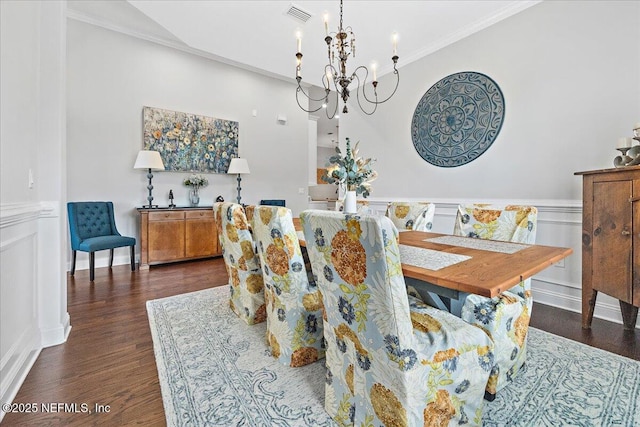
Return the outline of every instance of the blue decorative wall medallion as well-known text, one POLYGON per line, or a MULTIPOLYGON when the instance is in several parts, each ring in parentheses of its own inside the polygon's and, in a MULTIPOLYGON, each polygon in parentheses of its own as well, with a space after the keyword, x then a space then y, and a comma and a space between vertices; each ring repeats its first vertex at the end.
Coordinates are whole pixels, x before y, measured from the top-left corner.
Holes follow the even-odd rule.
POLYGON ((443 78, 431 87, 423 96, 419 102, 414 113, 411 126, 411 134, 414 146, 421 157, 428 162, 439 167, 457 167, 473 161, 487 150, 495 140, 501 128, 504 117, 504 98, 498 85, 486 75, 474 72, 460 72, 443 78))

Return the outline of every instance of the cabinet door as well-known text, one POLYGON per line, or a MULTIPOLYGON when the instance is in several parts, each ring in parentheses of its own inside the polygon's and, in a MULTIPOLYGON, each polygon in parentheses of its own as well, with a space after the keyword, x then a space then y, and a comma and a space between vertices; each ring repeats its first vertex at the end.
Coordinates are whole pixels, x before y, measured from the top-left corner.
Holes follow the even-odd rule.
POLYGON ((178 260, 184 258, 185 254, 185 241, 184 216, 184 212, 149 213, 148 234, 149 246, 148 250, 149 263, 153 263, 178 260))
POLYGON ((628 202, 632 195, 632 181, 593 182, 593 228, 592 232, 593 240, 593 289, 600 291, 625 302, 631 303, 632 299, 632 253, 632 205, 628 202))
POLYGON ((187 258, 212 256, 218 254, 217 243, 217 234, 212 210, 210 211, 199 211, 187 212, 187 218, 185 224, 185 254, 187 258))

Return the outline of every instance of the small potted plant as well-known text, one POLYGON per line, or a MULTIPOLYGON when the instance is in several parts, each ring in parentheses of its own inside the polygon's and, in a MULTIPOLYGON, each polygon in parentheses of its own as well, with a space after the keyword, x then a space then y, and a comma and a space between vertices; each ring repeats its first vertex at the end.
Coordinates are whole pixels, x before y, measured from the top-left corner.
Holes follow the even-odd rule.
POLYGON ((190 206, 194 207, 198 206, 199 202, 199 189, 208 185, 208 180, 203 175, 197 174, 192 174, 192 175, 184 179, 183 184, 191 188, 189 192, 189 196, 190 206))

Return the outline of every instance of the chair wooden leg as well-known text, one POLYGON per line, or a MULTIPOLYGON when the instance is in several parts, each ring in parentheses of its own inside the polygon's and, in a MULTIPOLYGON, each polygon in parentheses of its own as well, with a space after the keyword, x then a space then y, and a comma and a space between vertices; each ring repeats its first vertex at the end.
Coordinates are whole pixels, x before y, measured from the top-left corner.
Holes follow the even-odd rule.
POLYGON ((131 267, 131 271, 135 271, 136 270, 135 261, 135 245, 132 245, 130 248, 131 267))
POLYGON ((110 249, 109 262, 109 268, 111 268, 113 264, 114 250, 113 248, 110 249))
POLYGON ((92 282, 94 281, 94 277, 95 257, 95 252, 90 252, 89 256, 90 272, 90 281, 92 282))
POLYGON ((73 250, 72 252, 72 256, 71 265, 70 275, 73 276, 75 272, 76 258, 77 251, 73 250))

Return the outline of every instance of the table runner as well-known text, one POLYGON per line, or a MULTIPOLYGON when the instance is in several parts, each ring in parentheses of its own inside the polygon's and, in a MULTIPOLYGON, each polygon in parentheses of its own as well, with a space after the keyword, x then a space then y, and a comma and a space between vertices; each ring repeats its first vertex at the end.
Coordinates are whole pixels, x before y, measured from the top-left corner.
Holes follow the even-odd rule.
POLYGON ((424 239, 424 241, 455 246, 501 253, 512 254, 529 247, 529 245, 508 242, 471 238, 455 236, 442 236, 436 238, 424 239))
POLYGON ((415 266, 432 270, 437 270, 462 262, 471 258, 470 256, 455 254, 428 249, 405 245, 399 245, 401 262, 404 264, 414 265, 415 266))

